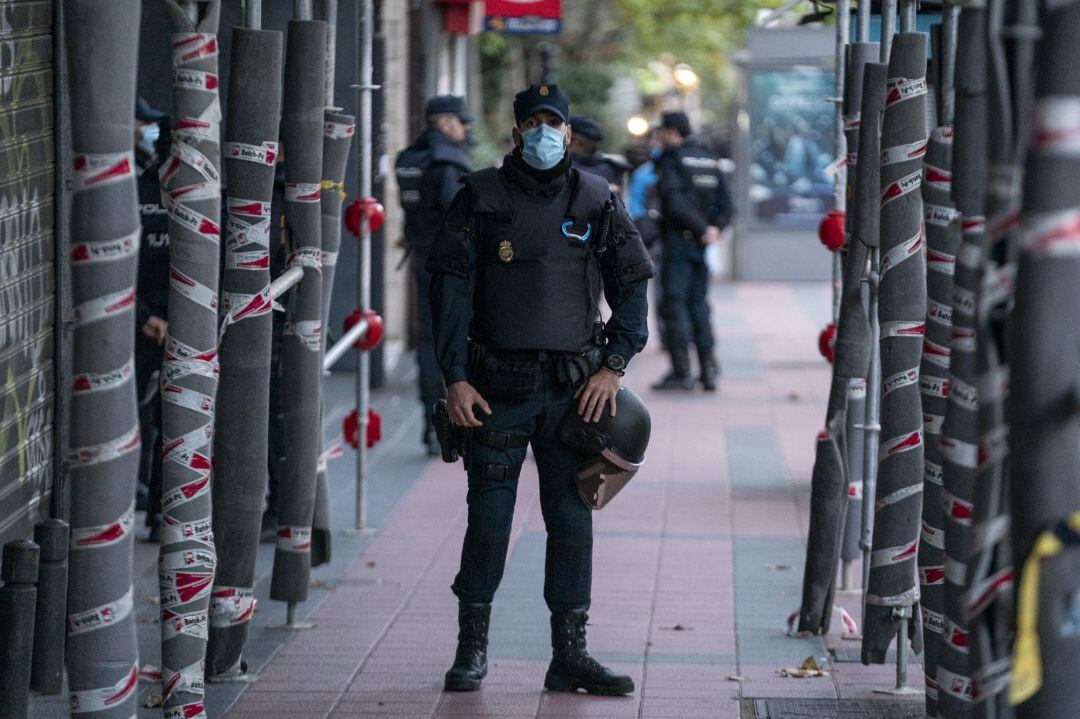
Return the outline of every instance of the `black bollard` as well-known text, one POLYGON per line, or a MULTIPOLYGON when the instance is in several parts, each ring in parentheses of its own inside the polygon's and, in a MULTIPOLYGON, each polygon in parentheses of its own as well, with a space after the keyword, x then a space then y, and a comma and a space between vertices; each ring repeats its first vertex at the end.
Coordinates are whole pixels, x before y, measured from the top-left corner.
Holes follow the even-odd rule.
POLYGON ((34 626, 30 685, 33 690, 46 695, 56 695, 62 692, 64 657, 68 570, 67 559, 69 536, 69 525, 61 519, 45 519, 35 526, 34 538, 40 549, 40 563, 38 571, 37 596, 34 626))
POLYGON ((39 547, 29 540, 15 540, 4 544, 0 572, 3 586, 0 590, 0 615, 4 621, 0 630, 0 715, 7 719, 24 719, 28 716, 29 704, 31 656, 34 631, 34 618, 39 547))

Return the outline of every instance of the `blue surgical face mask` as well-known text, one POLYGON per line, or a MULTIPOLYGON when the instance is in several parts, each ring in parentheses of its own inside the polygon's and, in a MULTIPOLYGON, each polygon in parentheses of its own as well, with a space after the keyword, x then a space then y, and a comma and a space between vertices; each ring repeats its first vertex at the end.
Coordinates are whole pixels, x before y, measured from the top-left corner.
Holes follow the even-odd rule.
POLYGON ((523 143, 522 156, 527 163, 537 169, 544 170, 554 167, 563 157, 565 153, 565 133, 546 124, 542 124, 522 134, 523 143))
POLYGON ((155 145, 160 135, 160 126, 156 123, 150 123, 142 127, 142 136, 139 143, 139 148, 143 150, 149 155, 153 156, 155 152, 155 145))

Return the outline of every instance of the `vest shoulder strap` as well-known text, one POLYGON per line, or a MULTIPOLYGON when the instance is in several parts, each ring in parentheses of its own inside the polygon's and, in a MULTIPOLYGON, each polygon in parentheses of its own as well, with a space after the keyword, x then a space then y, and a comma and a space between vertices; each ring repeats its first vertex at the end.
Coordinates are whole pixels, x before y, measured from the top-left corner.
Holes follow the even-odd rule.
POLYGON ((600 216, 605 204, 611 196, 611 189, 608 181, 596 174, 578 171, 575 167, 573 171, 577 176, 573 179, 577 184, 568 212, 568 218, 577 221, 586 220, 600 216))
POLYGON ((501 217, 509 217, 513 215, 513 204, 497 168, 492 167, 473 172, 462 178, 462 182, 471 190, 474 201, 473 210, 478 213, 491 213, 501 217))

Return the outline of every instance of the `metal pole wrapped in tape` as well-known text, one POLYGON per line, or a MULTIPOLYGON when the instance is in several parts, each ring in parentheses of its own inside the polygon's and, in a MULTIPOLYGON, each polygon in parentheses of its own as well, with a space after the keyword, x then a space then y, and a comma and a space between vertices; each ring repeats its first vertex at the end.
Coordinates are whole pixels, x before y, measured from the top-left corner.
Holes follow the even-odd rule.
POLYGON ((942 716, 970 717, 976 692, 972 674, 963 596, 966 585, 966 564, 969 551, 975 472, 978 451, 975 293, 977 293, 985 220, 985 191, 988 179, 987 160, 987 116, 989 112, 986 82, 986 16, 983 8, 965 4, 959 18, 956 66, 956 110, 953 153, 953 200, 961 216, 962 240, 956 255, 952 306, 929 306, 928 320, 950 328, 949 396, 940 441, 943 486, 941 490, 944 531, 942 636, 937 668, 938 710, 942 716))
MULTIPOLYGON (((852 228, 852 253, 860 251, 857 245, 861 245, 865 256, 877 256, 880 239, 880 170, 881 124, 886 92, 887 66, 879 63, 867 63, 864 68, 858 149, 859 157, 853 202, 852 228)), ((877 451, 879 440, 878 412, 880 391, 880 369, 878 360, 879 333, 877 309, 876 268, 871 265, 871 274, 864 274, 868 287, 868 305, 869 337, 866 345, 869 353, 867 371, 867 392, 863 428, 864 450, 864 462, 862 470, 863 500, 861 505, 860 544, 863 554, 862 569, 863 573, 862 586, 865 592, 868 580, 873 523, 873 505, 877 468, 877 451)))
MULTIPOLYGON (((864 435, 861 426, 865 418, 866 391, 870 357, 870 327, 866 311, 865 282, 868 249, 864 243, 852 241, 860 208, 852 201, 848 210, 842 305, 836 343, 837 365, 851 362, 845 428, 845 464, 848 476, 848 495, 841 551, 845 589, 848 582, 850 564, 860 556, 860 540, 863 491, 862 472, 864 460, 864 435)), ((865 66, 879 58, 880 49, 877 43, 860 42, 849 46, 844 106, 848 153, 848 197, 855 198, 862 95, 865 66)))
MULTIPOLYGON (((944 624, 942 607, 944 586, 944 533, 942 509, 942 473, 939 441, 947 405, 951 328, 928 316, 920 369, 920 390, 922 395, 924 444, 922 527, 918 558, 920 597, 925 643, 924 665, 927 717, 937 717, 937 666, 944 624)), ((941 124, 931 133, 925 158, 922 191, 926 232, 927 282, 927 300, 930 307, 951 309, 955 257, 960 244, 959 214, 952 201, 953 85, 951 67, 955 60, 955 27, 957 8, 949 4, 944 11, 936 73, 942 79, 938 91, 941 124)))
POLYGON ((926 34, 906 32, 895 37, 891 55, 881 137, 881 225, 879 318, 882 385, 881 430, 873 539, 868 586, 864 595, 865 615, 863 630, 862 657, 863 663, 884 663, 888 648, 901 623, 897 609, 916 606, 919 597, 915 577, 923 467, 923 436, 919 370, 926 311, 925 259, 923 248, 922 164, 927 144, 926 111, 926 34))
POLYGON ((311 563, 311 536, 321 438, 320 398, 322 337, 321 307, 322 303, 321 192, 323 165, 324 88, 326 29, 323 21, 293 20, 288 26, 282 122, 282 141, 285 154, 285 223, 290 248, 289 265, 304 267, 304 276, 290 296, 282 345, 282 391, 285 410, 284 429, 288 448, 279 494, 277 542, 274 559, 270 598, 288 602, 291 607, 307 598, 311 563))
POLYGON ((168 213, 170 244, 169 318, 161 382, 163 437, 162 529, 159 562, 163 698, 165 713, 204 718, 204 670, 208 629, 208 609, 217 561, 212 528, 211 486, 214 422, 218 374, 220 247, 220 110, 218 86, 218 0, 197 3, 166 0, 165 4, 172 29, 172 106, 174 119, 170 155, 161 168, 162 201, 168 213))
MULTIPOLYGON (((844 95, 846 68, 847 48, 850 43, 851 0, 836 0, 836 18, 834 60, 835 95, 834 124, 835 167, 836 171, 834 178, 834 210, 844 212, 846 208, 847 173, 846 142, 844 115, 844 95)), ((832 323, 838 323, 842 298, 843 255, 840 251, 832 252, 832 323)))
POLYGON ((127 719, 135 714, 139 667, 132 585, 135 486, 141 447, 134 377, 135 291, 140 230, 137 202, 132 126, 134 114, 140 4, 137 0, 64 0, 63 17, 69 77, 73 161, 70 258, 72 276, 73 330, 70 442, 67 461, 71 498, 66 663, 72 711, 92 719, 127 719))
POLYGON ((232 110, 226 119, 224 153, 228 181, 227 218, 225 226, 225 264, 221 308, 223 332, 219 354, 221 371, 216 429, 219 438, 214 456, 213 519, 219 561, 211 597, 207 675, 214 679, 244 674, 241 659, 254 609, 255 566, 267 478, 265 458, 268 450, 272 307, 270 288, 269 242, 272 229, 270 210, 277 159, 281 101, 282 34, 278 32, 234 27, 228 95, 232 110))
POLYGON ((987 4, 987 34, 990 180, 986 195, 987 228, 975 302, 977 311, 978 461, 974 480, 973 511, 963 610, 968 625, 972 675, 977 693, 972 715, 981 719, 995 719, 1012 714, 1007 695, 1011 657, 1013 610, 1013 564, 1008 538, 1008 430, 1005 419, 1008 396, 1008 366, 1004 357, 1004 325, 1012 304, 1016 270, 1014 249, 1021 211, 1023 159, 1027 146, 1032 102, 1035 37, 1031 32, 1038 15, 1036 3, 993 0, 987 4))
MULTIPOLYGON (((355 120, 353 116, 326 111, 323 144, 323 162, 321 212, 323 270, 321 312, 324 325, 328 321, 336 262, 341 241, 342 203, 345 197, 344 181, 351 143, 355 130, 355 120)), ((312 567, 330 561, 331 543, 329 501, 326 479, 326 463, 330 456, 341 448, 341 439, 335 444, 324 447, 320 459, 312 537, 312 567)), ((332 98, 327 97, 327 105, 332 104, 332 98)), ((324 334, 323 347, 325 352, 326 338, 324 334)))
POLYGON ((1006 350, 1012 375, 1008 407, 1012 522, 1012 554, 1018 568, 1016 635, 1010 694, 1018 719, 1075 715, 1080 642, 1073 623, 1080 594, 1080 557, 1077 518, 1068 516, 1080 509, 1080 322, 1080 185, 1075 181, 1080 168, 1080 78, 1075 71, 1080 65, 1080 2, 1043 3, 1034 106, 1023 190, 1023 209, 1015 303, 1006 350))

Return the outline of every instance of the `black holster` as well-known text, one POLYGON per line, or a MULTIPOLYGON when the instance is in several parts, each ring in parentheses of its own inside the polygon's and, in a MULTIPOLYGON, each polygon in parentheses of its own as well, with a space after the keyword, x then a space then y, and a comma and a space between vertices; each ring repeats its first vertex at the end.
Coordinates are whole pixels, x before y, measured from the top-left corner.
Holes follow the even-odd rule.
POLYGON ((467 457, 469 453, 470 434, 467 428, 455 426, 449 418, 446 399, 439 399, 433 405, 433 421, 437 437, 441 447, 443 461, 447 463, 454 463, 460 458, 467 457))

